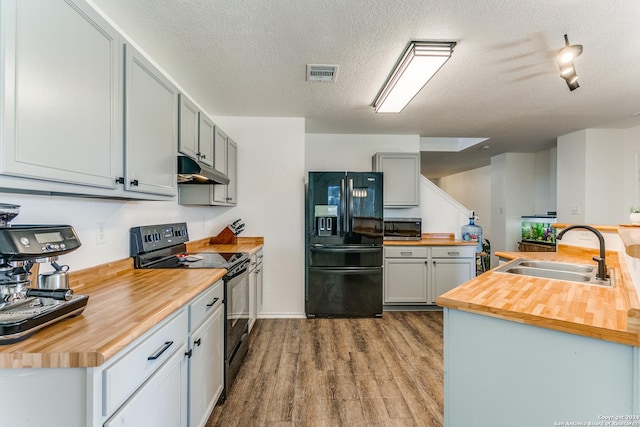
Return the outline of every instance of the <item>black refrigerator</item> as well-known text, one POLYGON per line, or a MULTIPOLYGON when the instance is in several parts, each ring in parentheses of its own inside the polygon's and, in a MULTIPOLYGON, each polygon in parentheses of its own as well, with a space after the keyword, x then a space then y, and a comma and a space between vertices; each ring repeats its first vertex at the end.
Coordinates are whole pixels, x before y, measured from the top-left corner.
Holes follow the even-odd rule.
POLYGON ((305 213, 306 235, 305 310, 307 318, 322 317, 382 317, 383 271, 383 181, 381 172, 309 172, 305 213))

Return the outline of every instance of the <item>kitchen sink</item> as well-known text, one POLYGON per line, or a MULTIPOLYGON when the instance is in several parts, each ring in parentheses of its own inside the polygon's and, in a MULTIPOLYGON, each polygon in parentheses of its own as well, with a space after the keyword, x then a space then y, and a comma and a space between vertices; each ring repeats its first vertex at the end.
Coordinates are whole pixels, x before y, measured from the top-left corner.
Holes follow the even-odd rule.
MULTIPOLYGON (((597 271, 597 266, 591 265, 566 263, 562 262, 544 261, 522 259, 518 259, 495 269, 496 272, 534 277, 575 282, 578 283, 602 286, 613 286, 613 276, 604 281, 596 277, 597 271)), ((612 273, 611 268, 608 272, 612 273)))
POLYGON ((584 273, 590 274, 594 272, 597 268, 597 266, 591 265, 577 264, 558 262, 545 261, 529 260, 522 260, 518 265, 525 267, 530 267, 544 269, 565 271, 569 272, 584 273))

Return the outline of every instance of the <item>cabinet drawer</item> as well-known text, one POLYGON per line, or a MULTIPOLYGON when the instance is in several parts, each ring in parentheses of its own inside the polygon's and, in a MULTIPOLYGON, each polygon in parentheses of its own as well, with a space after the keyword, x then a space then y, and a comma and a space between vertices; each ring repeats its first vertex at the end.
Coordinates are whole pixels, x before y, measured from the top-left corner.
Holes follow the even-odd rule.
POLYGON ((188 332, 188 318, 186 310, 182 310, 169 320, 134 347, 103 371, 103 415, 107 416, 115 410, 157 370, 185 342, 188 332))
POLYGON ((222 280, 220 280, 211 287, 205 291, 192 302, 189 306, 189 331, 195 330, 206 318, 209 314, 214 312, 223 302, 224 294, 224 285, 222 280))
POLYGON ((441 247, 432 247, 432 258, 471 258, 475 256, 475 246, 443 246, 441 247))
POLYGON ((384 247, 384 252, 385 258, 427 258, 428 254, 428 247, 418 246, 388 247, 384 247))
POLYGON ((253 253, 250 259, 250 270, 253 270, 258 264, 262 262, 263 255, 263 251, 262 248, 253 253))

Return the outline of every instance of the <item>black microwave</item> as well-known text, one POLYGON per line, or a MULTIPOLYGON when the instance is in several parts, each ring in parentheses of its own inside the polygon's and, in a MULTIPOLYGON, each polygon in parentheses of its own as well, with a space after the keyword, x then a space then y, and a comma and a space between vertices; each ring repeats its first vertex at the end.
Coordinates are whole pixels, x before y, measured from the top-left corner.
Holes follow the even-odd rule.
POLYGON ((421 218, 384 218, 384 240, 421 240, 422 226, 422 222, 421 218))

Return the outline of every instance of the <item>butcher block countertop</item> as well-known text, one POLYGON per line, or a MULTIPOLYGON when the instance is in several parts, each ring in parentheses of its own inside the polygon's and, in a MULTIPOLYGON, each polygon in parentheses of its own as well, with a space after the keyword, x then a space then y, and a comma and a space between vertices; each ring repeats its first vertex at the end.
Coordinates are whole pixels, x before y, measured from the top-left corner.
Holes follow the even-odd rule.
MULTIPOLYGON (((614 288, 496 272, 491 270, 438 297, 435 302, 441 306, 490 316, 536 326, 634 346, 640 346, 640 303, 623 255, 613 251, 606 251, 606 263, 615 276, 614 288)), ((497 256, 510 259, 523 258, 589 264, 596 264, 591 258, 599 251, 560 244, 557 252, 496 252, 497 256)))
POLYGON ((460 240, 454 240, 454 233, 423 233, 421 240, 384 240, 384 246, 447 246, 466 245, 473 246, 477 245, 477 242, 464 241, 460 240))
MULTIPOLYGON (((224 276, 226 269, 133 269, 133 258, 125 259, 70 273, 70 286, 76 294, 89 294, 89 301, 83 313, 78 317, 65 319, 41 330, 21 342, 0 346, 0 368, 81 368, 98 367, 224 276)), ((239 238, 235 245, 209 245, 207 239, 188 243, 188 251, 233 251, 254 252, 262 246, 263 238, 239 238)))

